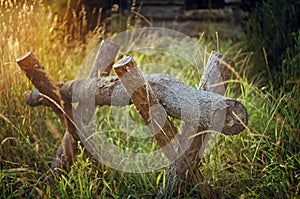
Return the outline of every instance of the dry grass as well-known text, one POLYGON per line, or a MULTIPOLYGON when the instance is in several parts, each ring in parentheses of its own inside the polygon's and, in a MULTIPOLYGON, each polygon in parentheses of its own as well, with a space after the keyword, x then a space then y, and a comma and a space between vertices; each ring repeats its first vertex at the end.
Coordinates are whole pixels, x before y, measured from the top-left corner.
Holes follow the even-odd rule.
MULTIPOLYGON (((0 146, 0 198, 115 198, 142 198, 155 197, 161 185, 165 180, 165 170, 143 174, 134 174, 118 172, 101 164, 92 164, 91 159, 86 159, 82 149, 77 161, 70 171, 62 171, 61 175, 54 175, 53 182, 46 181, 46 176, 51 172, 49 166, 54 156, 63 132, 62 126, 55 115, 45 107, 30 108, 26 106, 24 100, 27 93, 32 87, 15 62, 16 58, 28 51, 32 51, 51 75, 58 81, 74 79, 80 65, 91 50, 99 44, 104 30, 87 34, 83 38, 81 26, 76 21, 70 24, 72 28, 66 28, 64 17, 54 13, 52 9, 38 0, 26 1, 1 0, 0 9, 0 146)), ((249 124, 247 130, 240 135, 232 137, 224 136, 209 155, 204 159, 202 168, 208 179, 206 183, 210 184, 219 197, 230 198, 297 198, 300 192, 299 121, 299 84, 292 84, 290 91, 280 92, 273 90, 271 85, 267 88, 259 88, 254 82, 248 82, 244 74, 234 78, 228 93, 241 100, 245 105, 249 113, 249 124)), ((245 54, 239 45, 234 44, 230 41, 206 41, 201 38, 200 43, 210 49, 217 49, 235 60, 238 68, 246 68, 251 62, 251 54, 245 54)), ((98 119, 102 122, 103 129, 111 133, 116 141, 122 142, 117 122, 111 119, 109 115, 105 115, 98 119)), ((184 70, 190 85, 194 86, 198 85, 199 78, 193 70, 184 70)), ((146 57, 140 54, 135 54, 137 60, 142 63, 159 57, 146 57)), ((176 67, 180 67, 181 62, 175 58, 167 57, 170 63, 177 62, 176 67)), ((189 198, 196 197, 192 191, 186 194, 189 198)), ((139 141, 136 146, 144 147, 139 141)), ((103 108, 102 112, 110 112, 103 108)))

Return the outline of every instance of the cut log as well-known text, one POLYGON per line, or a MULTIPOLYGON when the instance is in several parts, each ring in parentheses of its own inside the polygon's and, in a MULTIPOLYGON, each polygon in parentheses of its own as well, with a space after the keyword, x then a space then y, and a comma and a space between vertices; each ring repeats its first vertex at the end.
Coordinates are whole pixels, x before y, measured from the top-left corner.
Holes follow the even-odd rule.
POLYGON ((97 77, 101 77, 108 76, 112 68, 112 66, 117 55, 119 50, 120 46, 109 41, 103 41, 101 45, 100 49, 99 49, 95 59, 94 64, 90 72, 89 78, 97 77))
MULTIPOLYGON (((82 137, 79 132, 89 123, 90 119, 94 113, 94 109, 88 109, 86 105, 99 106, 109 105, 118 106, 125 106, 133 103, 146 124, 150 129, 160 146, 164 148, 165 155, 171 160, 175 160, 179 154, 183 156, 172 163, 167 176, 167 184, 174 184, 176 189, 180 190, 180 183, 188 183, 190 178, 194 184, 204 182, 204 177, 198 167, 200 161, 199 150, 204 148, 208 134, 196 133, 207 129, 231 135, 240 133, 247 126, 248 115, 244 106, 238 101, 223 96, 226 86, 223 81, 228 81, 234 62, 217 53, 212 53, 208 63, 206 71, 201 82, 201 90, 194 89, 184 84, 172 76, 161 74, 144 75, 136 65, 131 57, 126 57, 114 65, 114 69, 119 77, 105 77, 109 74, 114 59, 119 49, 117 45, 104 42, 99 51, 90 74, 91 78, 75 80, 57 84, 52 79, 45 71, 33 54, 29 53, 17 59, 19 65, 36 88, 27 96, 26 103, 31 106, 45 105, 50 106, 63 122, 67 129, 52 166, 57 167, 63 167, 74 158, 77 147, 77 143, 82 137), (177 130, 169 119, 167 115, 184 121, 181 135, 178 140, 177 130), (79 115, 72 115, 72 104, 78 102, 79 115), (74 124, 78 116, 82 124, 74 124), (177 145, 170 145, 171 141, 177 145), (179 148, 183 146, 188 146, 188 148, 179 148), (112 54, 104 54, 108 51, 112 54)), ((212 197, 209 189, 205 186, 199 189, 208 197, 212 197)), ((163 195, 174 194, 174 189, 167 189, 163 195)))
MULTIPOLYGON (((224 124, 220 124, 221 129, 210 129, 213 130, 219 130, 225 134, 232 135, 240 133, 245 127, 248 117, 245 107, 238 101, 213 93, 206 91, 194 89, 182 83, 174 77, 164 74, 148 74, 144 75, 152 89, 169 116, 189 122, 191 124, 196 125, 200 128, 209 129, 211 118, 217 117, 220 110, 225 110, 226 114, 224 124), (239 118, 235 117, 236 114, 239 118)), ((131 104, 131 101, 123 86, 117 77, 110 76, 99 79, 96 83, 95 105, 100 106, 108 105, 119 106, 125 106, 131 104)), ((86 88, 89 87, 94 87, 87 82, 93 82, 89 79, 80 79, 78 80, 68 81, 61 84, 60 92, 65 94, 68 101, 72 101, 72 96, 73 88, 75 87, 77 93, 82 93, 82 95, 87 95, 86 88)), ((27 101, 28 105, 33 106, 42 104, 47 105, 41 97, 35 97, 39 93, 36 90, 29 95, 28 99, 35 99, 32 101, 27 101)))
POLYGON ((234 69, 235 66, 234 61, 226 57, 221 54, 216 52, 212 52, 209 58, 203 75, 201 81, 200 89, 216 93, 222 95, 224 95, 228 84, 227 81, 231 79, 230 78, 234 69))
POLYGON ((157 141, 158 145, 163 149, 164 153, 169 160, 173 160, 176 159, 177 155, 175 148, 176 144, 175 136, 177 133, 177 129, 169 119, 167 114, 165 110, 159 102, 158 98, 157 98, 147 80, 144 76, 142 72, 137 66, 133 58, 129 56, 130 57, 125 57, 113 65, 114 70, 118 76, 127 93, 135 107, 137 111, 141 116, 145 124, 147 125, 157 141), (173 147, 171 143, 175 143, 173 147))
MULTIPOLYGON (((185 151, 183 155, 170 165, 167 174, 167 181, 174 181, 174 179, 185 182, 191 186, 203 183, 206 180, 199 169, 201 163, 201 159, 210 137, 210 133, 201 133, 201 131, 205 132, 208 128, 198 128, 199 135, 194 138, 188 150, 185 151)), ((200 88, 204 90, 222 95, 224 95, 227 86, 226 82, 231 78, 231 72, 234 67, 234 62, 228 58, 216 52, 212 52, 208 60, 205 70, 205 72, 201 80, 200 88)), ((214 198, 209 186, 199 186, 198 189, 207 198, 214 198)), ((183 134, 189 134, 189 131, 194 131, 195 125, 193 128, 190 123, 186 122, 183 126, 183 134)), ((232 111, 238 111, 228 109, 226 112, 225 124, 229 122, 228 116, 230 118, 235 117, 232 111)), ((218 121, 213 117, 210 123, 215 126, 218 121)), ((229 131, 225 129, 223 129, 227 126, 224 126, 222 131, 229 131)), ((236 106, 233 101, 232 107, 236 106)), ((173 187, 173 190, 180 187, 173 187)), ((245 112, 245 117, 247 117, 247 112, 245 112)), ((247 125, 247 122, 242 125, 247 125)), ((225 114, 221 112, 220 115, 225 114)))
MULTIPOLYGON (((222 95, 224 95, 227 87, 227 82, 231 77, 234 72, 235 65, 234 61, 228 58, 217 52, 213 51, 210 56, 206 65, 205 72, 202 77, 201 82, 200 89, 215 93, 222 95)), ((196 158, 200 159, 205 149, 210 137, 210 133, 203 133, 205 134, 200 134, 200 136, 193 141, 196 143, 192 143, 191 148, 196 148, 198 147, 200 149, 199 154, 196 158)), ((235 117, 234 114, 234 110, 229 110, 229 113, 231 113, 231 117, 235 117)), ((214 124, 218 122, 215 120, 212 120, 213 125, 214 124)), ((248 115, 246 111, 246 116, 248 119, 248 115)), ((247 125, 247 121, 243 125, 247 125)), ((202 129, 203 132, 206 129, 202 129)))
MULTIPOLYGON (((91 69, 89 77, 92 78, 96 77, 95 78, 108 76, 112 68, 113 63, 116 56, 118 52, 120 47, 117 45, 109 41, 104 40, 101 44, 101 45, 96 56, 92 69, 91 69)), ((69 132, 66 132, 57 151, 55 160, 52 163, 52 168, 64 168, 67 166, 67 162, 62 162, 61 160, 65 159, 69 159, 72 157, 74 157, 77 152, 77 142, 80 140, 75 140, 69 132)), ((92 114, 85 111, 81 111, 82 115, 82 117, 86 118, 86 122, 88 122, 89 118, 91 118, 92 114)), ((28 103, 28 101, 32 101, 35 99, 28 99, 32 96, 30 94, 25 101, 28 103)), ((79 105, 78 109, 84 110, 86 108, 84 107, 80 107, 79 105)), ((70 104, 70 101, 66 102, 70 104)))
POLYGON ((22 56, 17 59, 17 62, 28 78, 36 88, 40 91, 39 95, 43 95, 46 103, 50 106, 55 113, 62 119, 63 123, 66 123, 66 118, 64 113, 63 112, 64 106, 61 95, 59 89, 59 87, 57 87, 56 82, 45 72, 44 68, 39 62, 35 56, 30 52, 29 52, 22 56))
MULTIPOLYGON (((43 97, 43 103, 50 107, 58 116, 66 127, 66 136, 63 137, 69 137, 70 139, 64 142, 66 144, 62 147, 60 147, 61 153, 65 155, 56 156, 56 157, 52 165, 56 167, 57 166, 67 165, 74 160, 74 153, 73 149, 76 144, 75 140, 80 140, 77 131, 76 133, 76 128, 73 122, 71 104, 66 102, 64 94, 60 93, 60 89, 52 78, 45 71, 43 67, 34 55, 30 52, 20 57, 16 60, 20 67, 25 73, 28 78, 38 90, 39 92, 35 91, 38 96, 43 97)), ((26 99, 30 102, 30 97, 26 99)))

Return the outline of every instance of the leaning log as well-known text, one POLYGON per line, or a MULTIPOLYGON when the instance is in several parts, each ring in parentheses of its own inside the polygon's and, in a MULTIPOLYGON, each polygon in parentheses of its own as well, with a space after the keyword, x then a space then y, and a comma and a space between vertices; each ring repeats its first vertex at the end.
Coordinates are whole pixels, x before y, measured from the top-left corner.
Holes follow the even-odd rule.
POLYGON ((59 88, 56 84, 52 77, 49 76, 44 69, 44 68, 40 63, 36 57, 30 52, 29 52, 24 55, 18 58, 16 61, 25 73, 27 77, 32 83, 32 84, 41 92, 36 94, 41 95, 43 95, 45 100, 43 101, 49 105, 56 114, 60 117, 64 124, 65 123, 67 122, 66 114, 65 116, 64 111, 64 103, 63 103, 59 88))
POLYGON ((101 45, 96 56, 92 69, 91 69, 89 77, 91 78, 96 77, 100 77, 109 76, 109 74, 112 68, 112 66, 114 63, 114 61, 118 53, 120 46, 116 44, 109 41, 103 41, 101 44, 101 45))
POLYGON ((171 144, 171 143, 175 143, 176 147, 179 143, 176 145, 176 140, 172 141, 175 137, 177 133, 177 129, 174 125, 170 120, 165 110, 159 102, 159 101, 141 70, 137 66, 135 62, 131 56, 123 58, 113 65, 113 68, 120 80, 137 111, 154 136, 159 146, 163 149, 164 153, 169 160, 174 160, 178 155, 171 144))
MULTIPOLYGON (((120 47, 116 44, 113 43, 109 41, 104 40, 101 44, 96 56, 94 63, 90 72, 90 73, 89 77, 92 78, 97 77, 95 78, 108 76, 112 68, 113 63, 116 56, 118 52, 120 47)), ((62 161, 63 159, 71 160, 73 156, 74 157, 77 152, 77 142, 81 140, 75 140, 69 132, 67 131, 64 136, 58 149, 54 160, 52 163, 51 168, 54 169, 58 167, 64 168, 68 165, 66 161, 62 161)), ((83 117, 87 118, 87 123, 92 114, 89 113, 85 111, 81 111, 83 117)), ((85 109, 84 105, 81 105, 84 107, 78 107, 78 109, 85 109)), ((70 104, 70 101, 68 101, 67 104, 70 104)))
MULTIPOLYGON (((245 124, 247 124, 248 117, 246 109, 239 101, 225 97, 221 95, 205 91, 192 88, 184 84, 174 77, 164 74, 149 74, 145 76, 157 97, 169 116, 186 121, 203 129, 210 129, 211 125, 210 124, 211 118, 218 117, 219 111, 226 110, 225 123, 220 124, 222 130, 212 129, 210 130, 217 130, 225 134, 232 135, 240 133, 245 128, 245 124)), ((83 95, 89 95, 91 94, 85 91, 90 87, 95 86, 95 105, 100 106, 108 105, 119 106, 125 106, 131 104, 131 101, 123 86, 117 77, 111 76, 107 77, 104 77, 96 81, 95 85, 91 85, 91 79, 80 79, 66 82, 60 85, 60 92, 65 94, 67 100, 72 101, 72 94, 76 89, 76 93, 81 93, 82 97, 89 97, 83 95)), ((27 98, 27 104, 31 106, 42 105, 46 105, 41 97, 37 95, 39 91, 33 91, 27 98)))
MULTIPOLYGON (((163 196, 175 194, 176 196, 176 191, 181 188, 180 182, 184 182, 183 186, 194 186, 198 185, 197 190, 203 194, 207 198, 214 198, 213 194, 209 186, 204 185, 200 184, 205 181, 205 179, 199 168, 200 167, 202 154, 203 154, 210 137, 210 133, 206 133, 206 129, 198 128, 198 135, 194 137, 194 138, 188 149, 175 161, 171 163, 171 164, 167 171, 167 181, 168 183, 166 187, 158 198, 162 198, 163 196)), ((227 85, 226 82, 230 79, 234 66, 234 62, 230 59, 216 52, 212 52, 210 56, 206 65, 205 72, 201 80, 200 89, 219 94, 224 96, 227 85)), ((188 132, 195 132, 196 126, 192 126, 187 121, 182 128, 183 135, 191 133, 188 132)), ((211 124, 216 125, 216 120, 212 117, 211 124)))
MULTIPOLYGON (((18 58, 17 62, 28 78, 38 90, 35 90, 34 93, 36 94, 35 98, 43 98, 43 103, 51 108, 58 116, 66 128, 66 132, 61 144, 58 150, 58 152, 52 164, 52 168, 63 167, 70 164, 74 161, 77 145, 76 140, 80 139, 77 132, 77 129, 73 121, 72 110, 71 104, 65 100, 65 93, 61 93, 59 87, 50 75, 47 74, 43 67, 33 53, 29 52, 24 55, 18 58)), ((31 99, 27 99, 27 101, 31 99)))

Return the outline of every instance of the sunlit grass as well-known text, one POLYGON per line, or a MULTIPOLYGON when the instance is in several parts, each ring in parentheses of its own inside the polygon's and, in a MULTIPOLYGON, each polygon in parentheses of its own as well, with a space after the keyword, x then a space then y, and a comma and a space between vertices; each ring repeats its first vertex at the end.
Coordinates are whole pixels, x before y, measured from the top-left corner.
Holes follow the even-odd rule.
MULTIPOLYGON (((0 14, 0 97, 0 145, 1 149, 0 162, 1 173, 0 178, 0 198, 15 197, 29 197, 38 196, 42 193, 39 186, 48 172, 50 163, 52 160, 59 144, 59 140, 52 135, 47 127, 47 121, 52 121, 53 126, 63 132, 60 124, 56 116, 49 109, 42 107, 32 109, 25 104, 25 100, 26 94, 33 88, 14 60, 28 51, 32 51, 49 73, 58 81, 73 79, 77 72, 76 68, 80 65, 85 54, 85 50, 88 46, 76 41, 71 42, 64 39, 64 28, 59 20, 59 16, 55 15, 50 8, 37 1, 1 1, 0 14)), ((41 188, 46 188, 43 184, 41 188)))
MULTIPOLYGON (((46 107, 29 108, 25 103, 25 96, 33 87, 14 61, 27 51, 32 51, 49 73, 58 81, 70 80, 78 77, 77 72, 85 58, 100 42, 97 35, 91 33, 87 35, 84 42, 75 35, 72 41, 63 24, 62 17, 54 13, 51 8, 46 6, 41 1, 7 1, 2 0, 0 10, 0 147, 0 198, 33 198, 37 197, 52 198, 154 198, 165 182, 165 169, 151 172, 138 174, 126 173, 112 169, 84 155, 84 149, 80 148, 80 153, 76 162, 70 170, 55 174, 52 180, 47 180, 52 173, 49 167, 59 145, 59 138, 63 135, 64 129, 56 116, 46 107)), ((208 183, 219 197, 232 198, 297 198, 300 192, 299 113, 299 84, 285 76, 287 89, 275 90, 271 85, 264 87, 259 87, 257 81, 251 81, 247 79, 245 70, 251 62, 251 53, 244 53, 242 47, 232 41, 207 40, 201 35, 198 42, 208 52, 203 55, 204 64, 211 50, 217 50, 235 60, 237 72, 233 78, 226 95, 239 99, 246 107, 249 114, 249 123, 247 129, 241 134, 234 136, 222 136, 211 152, 204 158, 202 167, 208 183)), ((120 126, 118 117, 128 117, 136 122, 136 127, 142 129, 141 121, 132 106, 129 110, 129 114, 125 115, 108 107, 98 109, 99 128, 106 132, 120 148, 141 151, 148 151, 150 145, 152 150, 158 149, 156 143, 151 139, 132 139, 126 132, 135 128, 131 124, 120 126)), ((175 76, 188 85, 197 87, 202 74, 179 57, 161 52, 155 52, 159 54, 136 53, 132 54, 145 73, 167 73, 175 76), (160 69, 147 63, 163 63, 160 69)), ((292 61, 286 63, 297 63, 297 58, 291 57, 292 61)), ((191 191, 186 197, 195 197, 191 191)))

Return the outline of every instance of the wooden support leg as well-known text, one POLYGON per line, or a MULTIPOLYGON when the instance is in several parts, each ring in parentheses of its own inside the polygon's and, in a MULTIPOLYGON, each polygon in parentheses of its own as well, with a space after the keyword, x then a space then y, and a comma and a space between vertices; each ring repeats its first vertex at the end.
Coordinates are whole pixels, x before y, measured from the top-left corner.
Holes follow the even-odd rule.
MULTIPOLYGON (((186 150, 182 156, 170 165, 170 167, 167 172, 167 182, 177 180, 184 182, 184 185, 194 186, 205 181, 205 179, 200 170, 200 162, 201 160, 199 152, 203 153, 209 139, 210 134, 205 133, 201 133, 201 131, 205 131, 207 129, 199 129, 199 135, 194 138, 188 150, 186 150)), ((201 89, 216 93, 221 95, 225 94, 227 84, 225 82, 229 80, 231 76, 231 72, 234 67, 234 62, 222 55, 216 52, 212 52, 207 63, 206 67, 205 72, 201 80, 201 89)), ((200 185, 198 188, 199 192, 207 198, 215 198, 209 186, 204 185, 200 185)), ((169 194, 171 189, 172 194, 181 188, 179 183, 177 183, 177 187, 172 186, 175 182, 169 182, 168 193, 169 194)), ((188 133, 193 128, 198 128, 190 126, 187 122, 183 127, 183 135, 188 133)))
POLYGON ((71 111, 71 105, 64 101, 64 96, 60 93, 60 89, 50 75, 48 75, 42 66, 34 55, 31 52, 17 59, 17 62, 26 75, 36 88, 39 90, 40 94, 44 99, 44 104, 50 106, 52 110, 56 113, 61 120, 64 125, 65 125, 67 134, 64 138, 63 144, 60 148, 60 157, 55 159, 54 165, 59 165, 66 164, 74 159, 74 152, 73 148, 74 144, 74 140, 79 140, 79 135, 77 134, 76 127, 74 124, 71 111), (73 147, 69 149, 69 145, 73 147))
POLYGON ((177 157, 177 153, 174 148, 170 143, 177 133, 177 129, 174 125, 168 118, 167 114, 165 110, 154 93, 146 78, 144 76, 141 70, 137 67, 135 62, 131 56, 122 59, 117 62, 113 67, 120 80, 132 102, 135 106, 136 110, 138 111, 146 125, 149 127, 154 136, 157 141, 158 145, 164 149, 164 152, 168 159, 171 160, 177 157))
MULTIPOLYGON (((95 78, 108 76, 110 72, 116 56, 119 50, 119 46, 111 42, 107 41, 103 41, 99 49, 95 59, 94 64, 90 72, 89 78, 95 78)), ((74 139, 68 131, 65 134, 57 151, 55 158, 52 163, 51 167, 52 169, 59 168, 66 168, 70 165, 75 161, 75 156, 77 153, 77 145, 78 139, 74 139)), ((65 102, 68 107, 69 105, 69 109, 72 110, 71 104, 70 100, 65 99, 65 102)))
MULTIPOLYGON (((66 132, 58 149, 56 156, 51 165, 52 169, 61 168, 66 168, 74 162, 77 151, 77 143, 80 139, 78 134, 76 125, 75 125, 72 113, 72 108, 70 98, 66 94, 61 92, 59 87, 51 77, 46 72, 34 55, 30 52, 17 59, 17 62, 38 91, 33 91, 26 99, 27 104, 34 106, 41 105, 49 106, 60 118, 66 127, 66 132)), ((97 77, 100 72, 100 77, 108 76, 115 58, 119 50, 119 46, 108 41, 104 41, 101 46, 95 60, 94 65, 90 73, 90 78, 97 77)))

